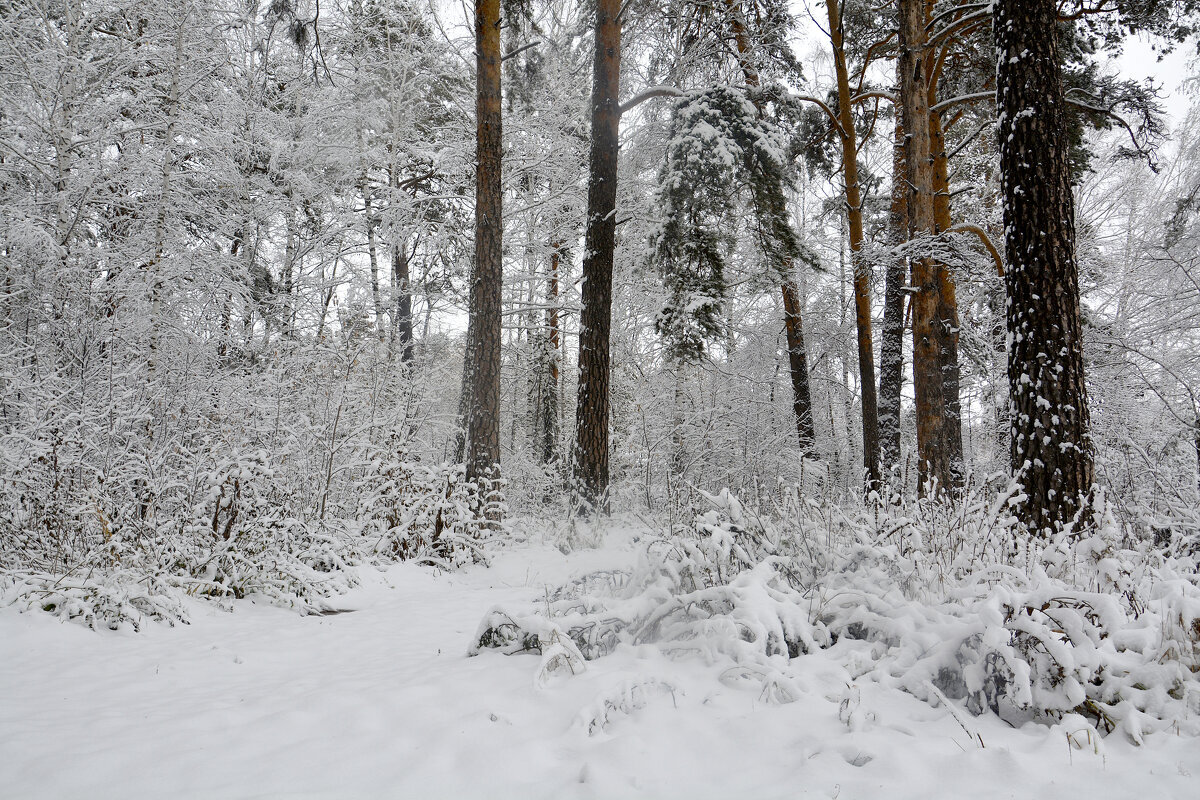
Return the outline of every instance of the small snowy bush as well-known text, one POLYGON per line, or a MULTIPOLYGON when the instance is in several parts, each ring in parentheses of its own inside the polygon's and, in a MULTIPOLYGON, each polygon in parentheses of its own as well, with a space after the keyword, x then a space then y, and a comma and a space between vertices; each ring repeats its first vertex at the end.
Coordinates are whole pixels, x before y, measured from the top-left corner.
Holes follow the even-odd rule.
POLYGON ((403 560, 413 559, 448 567, 455 567, 486 560, 482 545, 506 511, 501 480, 484 480, 480 486, 466 481, 464 465, 444 463, 428 465, 407 457, 401 449, 398 457, 381 460, 372 465, 367 481, 368 493, 356 515, 375 553, 403 560))

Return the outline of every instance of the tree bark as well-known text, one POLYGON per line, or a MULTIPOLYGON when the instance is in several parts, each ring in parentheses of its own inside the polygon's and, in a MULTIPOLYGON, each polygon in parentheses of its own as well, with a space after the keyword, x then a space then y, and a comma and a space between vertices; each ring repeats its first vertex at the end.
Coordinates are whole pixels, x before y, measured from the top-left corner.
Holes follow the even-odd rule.
POLYGON ((815 433, 805 344, 802 323, 802 305, 795 280, 789 276, 781 285, 781 290, 784 308, 784 326, 788 352, 793 401, 793 409, 799 447, 803 456, 811 456, 815 442, 815 433))
MULTIPOLYGON (((935 261, 936 271, 937 302, 935 331, 938 345, 938 363, 942 378, 943 409, 942 444, 948 471, 943 486, 957 490, 962 486, 965 475, 961 404, 961 374, 958 349, 959 339, 959 318, 954 276, 945 263, 935 261)), ((930 112, 930 144, 933 172, 933 195, 935 232, 939 234, 949 231, 954 225, 951 210, 951 199, 945 138, 940 112, 930 112)), ((931 86, 930 103, 936 89, 931 86)))
MULTIPOLYGON (((903 349, 905 292, 908 282, 907 259, 895 249, 889 256, 886 266, 883 327, 881 339, 879 390, 879 419, 882 473, 891 478, 900 467, 901 455, 901 399, 904 377, 903 349)), ((893 151, 893 175, 892 200, 888 219, 889 243, 894 249, 901 246, 908 240, 908 188, 904 152, 904 132, 901 115, 897 113, 893 151)), ((897 78, 901 74, 898 65, 897 78)))
POLYGON ((610 342, 612 287, 616 218, 621 37, 620 0, 598 0, 596 14, 596 48, 593 79, 587 222, 584 259, 579 364, 580 371, 573 465, 574 490, 580 500, 594 507, 604 505, 609 484, 610 342))
MULTIPOLYGON (((918 460, 918 488, 923 493, 928 487, 943 491, 952 485, 950 462, 945 444, 946 409, 947 405, 941 359, 942 330, 939 317, 939 272, 944 268, 929 255, 913 254, 911 260, 912 284, 916 291, 912 303, 913 361, 918 460)), ((926 26, 926 0, 899 0, 900 84, 901 115, 905 133, 905 159, 909 196, 907 200, 910 238, 924 237, 928 243, 937 232, 934 211, 934 178, 931 142, 930 81, 926 26)))
POLYGON ((475 222, 475 264, 470 296, 470 314, 474 327, 474 337, 468 335, 467 363, 464 367, 464 383, 469 385, 469 400, 466 411, 466 475, 469 482, 487 478, 500 463, 499 413, 502 273, 501 102, 500 1, 496 0, 476 0, 477 92, 477 156, 475 222))
POLYGON ((413 358, 414 344, 412 301, 410 274, 409 254, 400 243, 393 243, 392 248, 392 279, 395 308, 392 328, 394 341, 400 346, 401 364, 410 364, 413 358))
POLYGON ((997 48, 997 100, 1001 176, 1004 207, 1010 402, 1011 418, 1010 464, 1024 491, 1020 514, 1030 531, 1043 535, 1071 519, 1083 507, 1094 483, 1094 464, 1082 350, 1081 315, 1075 247, 1074 210, 1068 156, 1055 0, 996 0, 993 19, 997 48))
POLYGON ((844 188, 847 210, 854 291, 862 417, 863 454, 867 488, 877 487, 879 479, 879 436, 870 295, 870 276, 861 256, 864 239, 863 210, 857 168, 858 146, 851 105, 851 97, 844 45, 844 33, 838 0, 827 0, 828 20, 837 85, 839 137, 842 145, 844 188))

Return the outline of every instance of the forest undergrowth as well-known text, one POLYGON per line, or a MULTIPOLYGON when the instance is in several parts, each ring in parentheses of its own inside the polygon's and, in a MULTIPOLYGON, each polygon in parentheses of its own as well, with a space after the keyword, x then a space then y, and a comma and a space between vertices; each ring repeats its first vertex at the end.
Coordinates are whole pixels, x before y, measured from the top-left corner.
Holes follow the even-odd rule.
MULTIPOLYGON (((796 660, 820 650, 845 653, 852 674, 899 688, 934 703, 956 698, 976 713, 994 712, 1013 722, 1080 714, 1100 733, 1120 730, 1135 741, 1156 730, 1193 730, 1200 710, 1200 511, 1185 492, 1163 492, 1174 472, 1169 462, 1161 479, 1113 459, 1120 449, 1106 448, 1106 476, 1129 476, 1095 501, 1096 527, 1065 530, 1050 540, 1029 537, 1017 521, 1014 485, 1002 477, 974 482, 954 503, 916 498, 910 487, 883 498, 848 494, 814 462, 801 472, 802 486, 760 481, 747 461, 741 486, 706 495, 692 486, 721 485, 723 472, 640 486, 638 476, 661 465, 632 447, 623 456, 633 465, 611 499, 619 519, 641 506, 637 568, 584 576, 528 607, 494 609, 471 645, 540 653, 539 681, 624 647, 650 646, 707 660, 728 680, 753 683, 773 703, 797 698, 796 660)), ((192 597, 233 609, 245 597, 313 613, 327 612, 358 579, 358 568, 411 559, 442 571, 487 561, 490 553, 545 527, 560 550, 601 545, 604 525, 566 516, 560 473, 514 453, 504 481, 476 487, 453 457, 453 418, 433 400, 454 378, 428 360, 399 371, 381 347, 365 346, 238 378, 226 372, 220 384, 196 381, 183 359, 150 382, 87 362, 31 382, 9 381, 0 470, 0 607, 50 614, 98 629, 142 628, 147 622, 186 623, 192 597)))
POLYGON ((438 430, 405 374, 367 346, 340 358, 317 359, 239 381, 226 375, 219 387, 185 380, 148 386, 134 375, 87 370, 79 381, 48 379, 10 394, 3 405, 7 424, 0 441, 0 606, 37 609, 96 628, 141 627, 145 621, 187 622, 186 596, 205 598, 227 606, 235 599, 254 598, 316 614, 330 609, 329 601, 354 585, 356 566, 411 559, 445 569, 487 560, 485 546, 506 511, 502 481, 467 482, 462 465, 437 455, 418 431, 438 430))
MULTIPOLYGON (((674 656, 699 658, 721 670, 722 680, 755 685, 767 702, 788 703, 800 695, 792 672, 804 655, 841 646, 850 674, 899 688, 933 704, 961 700, 971 713, 995 713, 1014 723, 1079 715, 1100 734, 1121 731, 1136 743, 1153 731, 1200 732, 1200 512, 1180 505, 1165 516, 1098 495, 1092 510, 1098 524, 1045 539, 1029 536, 1018 523, 1016 486, 1000 477, 973 483, 955 502, 895 494, 854 499, 783 485, 742 502, 736 492, 684 491, 638 519, 636 568, 583 575, 526 608, 494 608, 483 620, 470 648, 540 653, 537 680, 542 683, 623 647, 655 646, 674 656)), ((465 481, 461 466, 414 456, 402 435, 365 432, 332 437, 324 472, 259 448, 204 446, 147 447, 154 459, 112 459, 123 467, 81 478, 82 449, 61 439, 8 448, 4 484, 8 509, 0 538, 0 606, 52 614, 99 629, 140 628, 148 621, 187 622, 189 595, 235 609, 235 599, 253 598, 314 614, 333 609, 336 597, 356 584, 357 567, 412 559, 445 571, 488 560, 488 552, 526 538, 521 532, 544 526, 560 550, 601 545, 607 521, 569 520, 560 506, 544 506, 540 487, 506 493, 501 481, 481 488, 465 481)))
POLYGON ((1028 537, 1011 513, 1017 490, 970 489, 958 503, 893 497, 884 502, 845 504, 783 492, 769 509, 749 510, 732 493, 704 494, 694 522, 645 533, 635 569, 583 575, 527 608, 494 608, 482 621, 471 649, 539 653, 538 682, 578 670, 621 647, 656 646, 673 656, 701 658, 721 671, 722 681, 754 685, 766 703, 788 703, 800 698, 796 668, 804 655, 853 642, 838 652, 858 681, 879 681, 937 705, 960 699, 971 714, 994 713, 1014 724, 1035 720, 1055 723, 1075 714, 1098 735, 1120 731, 1138 744, 1152 731, 1200 732, 1200 588, 1194 523, 1185 523, 1153 540, 1139 533, 1137 520, 1119 522, 1102 495, 1093 504, 1099 524, 1087 530, 1065 530, 1047 540, 1028 537))

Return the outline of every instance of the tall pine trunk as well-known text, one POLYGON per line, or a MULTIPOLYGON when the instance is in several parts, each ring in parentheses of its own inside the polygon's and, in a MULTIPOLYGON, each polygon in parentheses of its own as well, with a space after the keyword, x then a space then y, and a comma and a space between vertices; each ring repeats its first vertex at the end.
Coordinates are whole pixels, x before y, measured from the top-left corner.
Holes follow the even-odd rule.
MULTIPOLYGON (((935 280, 938 296, 935 331, 937 335, 939 368, 942 376, 943 410, 942 445, 948 470, 946 488, 961 488, 965 475, 961 404, 961 373, 959 361, 959 317, 957 305, 956 284, 953 274, 945 263, 937 262, 935 280)), ((951 230, 953 224, 946 143, 940 112, 930 111, 930 144, 933 172, 934 230, 939 234, 951 230)), ((930 103, 934 101, 931 88, 930 103)))
MULTIPOLYGON (((927 250, 935 233, 929 99, 930 80, 927 47, 925 0, 899 0, 900 86, 901 114, 905 135, 905 163, 909 195, 907 201, 910 238, 925 237, 923 248, 927 250)), ((951 486, 949 462, 944 448, 945 398, 939 353, 938 282, 939 264, 929 255, 916 252, 911 257, 911 282, 916 291, 912 303, 913 361, 918 461, 918 486, 923 491, 932 480, 941 490, 951 486)))
POLYGON ((620 61, 621 43, 620 0, 598 0, 596 14, 596 45, 592 95, 590 165, 580 333, 579 380, 573 465, 574 488, 580 500, 591 506, 604 503, 609 483, 610 341, 613 268, 615 241, 618 150, 620 61))
POLYGON ((802 323, 802 303, 796 282, 790 274, 781 284, 781 290, 784 308, 784 327, 788 353, 793 402, 793 411, 799 445, 802 455, 812 455, 815 442, 815 432, 805 344, 802 323))
MULTIPOLYGON (((900 466, 901 452, 901 399, 904 377, 903 349, 905 292, 908 283, 907 260, 897 249, 889 255, 885 266, 886 272, 879 377, 879 422, 882 472, 890 479, 900 466)), ((891 204, 888 219, 889 245, 893 248, 900 248, 908 240, 908 190, 904 153, 905 138, 901 115, 896 115, 893 151, 893 180, 891 204)))
POLYGON ((1070 178, 1055 0, 995 0, 993 23, 997 48, 997 84, 998 132, 1004 209, 1011 424, 1010 463, 1026 495, 1019 511, 1031 531, 1043 534, 1072 519, 1093 487, 1094 465, 1084 373, 1073 198, 1070 178))
POLYGON ((392 248, 392 284, 395 304, 391 339, 392 343, 399 346, 402 365, 412 362, 414 347, 414 339, 410 269, 410 255, 401 243, 393 243, 392 248))
POLYGON ((475 220, 475 263, 470 295, 470 314, 464 385, 469 397, 465 407, 466 427, 465 459, 467 479, 472 481, 487 477, 500 460, 499 416, 502 272, 501 97, 500 0, 476 0, 477 88, 477 153, 475 220))
POLYGON ((838 0, 827 0, 828 20, 837 85, 839 136, 842 148, 844 188, 847 210, 850 252, 854 291, 862 417, 863 458, 868 488, 874 488, 879 482, 879 429, 875 377, 869 276, 868 269, 861 256, 864 240, 863 208, 857 168, 858 145, 851 103, 851 94, 844 45, 844 33, 838 0))

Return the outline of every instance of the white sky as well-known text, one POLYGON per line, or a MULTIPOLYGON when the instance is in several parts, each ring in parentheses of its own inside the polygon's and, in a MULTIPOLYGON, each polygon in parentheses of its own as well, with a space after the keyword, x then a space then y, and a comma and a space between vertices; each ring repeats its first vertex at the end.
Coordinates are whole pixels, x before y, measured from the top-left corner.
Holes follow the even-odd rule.
POLYGON ((1195 42, 1191 41, 1178 46, 1172 52, 1161 59, 1152 49, 1147 39, 1131 38, 1126 41, 1123 54, 1114 61, 1116 68, 1123 77, 1138 79, 1149 77, 1162 84, 1163 104, 1173 124, 1182 121, 1186 113, 1189 100, 1187 83, 1195 84, 1195 77, 1200 71, 1200 64, 1195 53, 1195 42))

